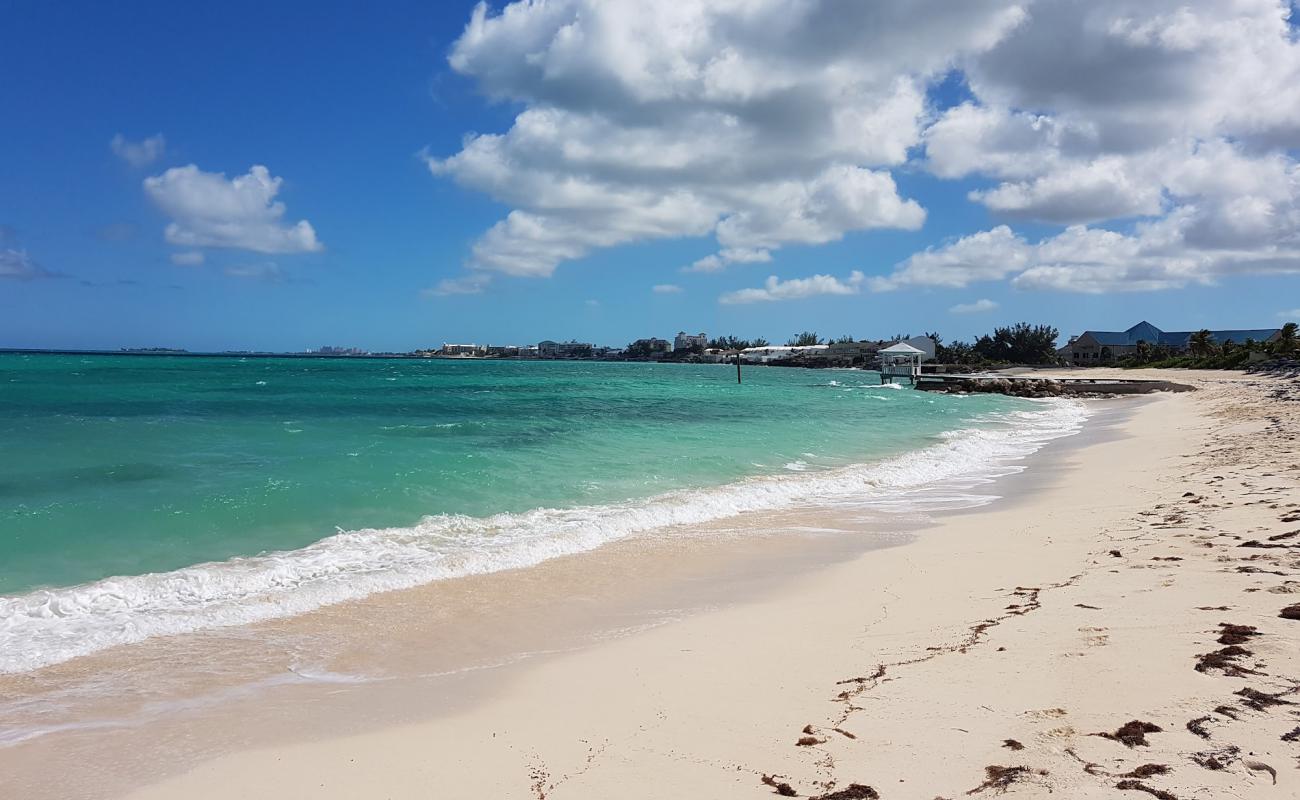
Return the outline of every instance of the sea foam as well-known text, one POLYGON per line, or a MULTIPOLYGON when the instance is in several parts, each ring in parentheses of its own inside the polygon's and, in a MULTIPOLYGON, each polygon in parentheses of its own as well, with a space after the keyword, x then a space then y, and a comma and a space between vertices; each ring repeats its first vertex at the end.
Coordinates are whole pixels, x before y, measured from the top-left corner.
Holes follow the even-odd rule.
POLYGON ((947 432, 931 445, 874 463, 756 477, 717 487, 676 491, 625 503, 477 517, 447 514, 426 517, 412 527, 342 531, 301 549, 197 565, 169 572, 112 578, 77 586, 42 590, 0 599, 0 673, 22 673, 115 646, 155 637, 257 622, 292 615, 383 591, 408 588, 438 580, 531 566, 550 559, 591 550, 612 541, 655 532, 689 535, 690 526, 749 513, 827 504, 888 512, 976 506, 993 498, 964 490, 1023 468, 1018 462, 1052 440, 1078 432, 1087 414, 1083 405, 1071 400, 1037 402, 1032 410, 989 415, 976 427, 947 432))

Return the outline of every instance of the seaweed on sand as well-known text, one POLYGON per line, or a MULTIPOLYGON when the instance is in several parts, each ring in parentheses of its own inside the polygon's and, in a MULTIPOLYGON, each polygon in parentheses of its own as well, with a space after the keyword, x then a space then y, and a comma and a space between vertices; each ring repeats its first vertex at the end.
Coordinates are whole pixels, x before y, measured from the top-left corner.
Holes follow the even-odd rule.
POLYGON ((1281 699, 1285 695, 1293 694, 1293 690, 1270 694, 1247 687, 1239 690, 1234 694, 1243 698, 1242 704, 1256 711, 1265 711, 1271 707, 1283 705, 1294 705, 1293 702, 1281 699))
POLYGON ((1178 800, 1177 796, 1169 792, 1145 784, 1138 780, 1128 779, 1119 781, 1116 785, 1116 789, 1127 790, 1142 791, 1152 795, 1160 800, 1178 800))
POLYGON ((1190 758, 1196 763, 1204 768, 1216 771, 1225 769, 1237 760, 1241 749, 1233 744, 1218 750, 1204 751, 1193 754, 1190 758))
POLYGON ((1093 735, 1119 742, 1130 748, 1137 746, 1148 746, 1149 742, 1145 739, 1145 734, 1162 732, 1162 728, 1151 723, 1137 720, 1132 720, 1113 732, 1104 732, 1092 734, 1093 735))
POLYGON ((1207 740, 1211 738, 1210 734, 1204 727, 1204 723, 1211 721, 1213 719, 1209 714, 1192 720, 1186 723, 1186 728, 1195 735, 1199 737, 1207 740))
POLYGON ((1208 673, 1217 670, 1230 677, 1243 677, 1247 675, 1259 675, 1258 671, 1247 668, 1237 663, 1239 658, 1253 655, 1253 652, 1236 645, 1231 645, 1219 650, 1197 656, 1197 662, 1194 667, 1197 672, 1208 673))
POLYGON ((1241 644, 1248 641, 1250 637, 1261 635, 1255 626, 1226 623, 1221 622, 1218 641, 1220 644, 1229 645, 1241 644))
POLYGON ((1026 766, 1018 766, 1008 767, 996 765, 989 765, 985 767, 986 779, 982 784, 966 792, 967 795, 975 795, 991 788, 999 793, 1006 792, 1012 784, 1023 781, 1035 775, 1047 775, 1046 770, 1034 770, 1026 766))
POLYGON ((790 784, 779 780, 780 776, 763 774, 761 779, 763 784, 773 787, 776 794, 787 797, 796 797, 797 793, 790 784))
POLYGON ((814 797, 810 800, 879 800, 880 795, 873 787, 866 785, 853 783, 844 789, 814 797))

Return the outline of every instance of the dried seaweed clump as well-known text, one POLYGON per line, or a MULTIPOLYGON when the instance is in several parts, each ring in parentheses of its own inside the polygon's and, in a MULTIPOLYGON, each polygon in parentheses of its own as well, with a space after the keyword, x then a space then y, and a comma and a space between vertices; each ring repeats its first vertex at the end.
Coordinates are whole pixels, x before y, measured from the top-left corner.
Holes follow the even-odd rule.
POLYGON ((1293 604, 1282 609, 1278 616, 1282 618, 1292 620, 1300 620, 1300 604, 1293 604))
POLYGON ((1019 751, 1025 749, 1025 745, 1014 739, 1005 739, 1002 746, 1014 751, 1019 751))
POLYGON ((1119 781, 1116 785, 1116 789, 1127 790, 1142 791, 1152 795, 1160 800, 1178 800, 1178 797, 1169 792, 1145 784, 1138 780, 1128 779, 1119 781))
POLYGON ((1255 626, 1224 623, 1219 623, 1220 628, 1218 642, 1225 645, 1233 645, 1245 643, 1251 637, 1261 635, 1255 626))
POLYGON ((1105 732, 1093 734, 1094 735, 1120 742, 1130 748, 1137 746, 1148 746, 1149 742, 1145 739, 1145 734, 1162 732, 1162 728, 1151 723, 1137 720, 1132 720, 1110 734, 1105 732))
POLYGON ((1168 774, 1172 769, 1167 765, 1161 764, 1144 764, 1127 773, 1117 776, 1124 778, 1146 778, 1158 775, 1168 774))
POLYGON ((812 798, 812 800, 879 800, 880 795, 873 787, 866 785, 853 783, 844 789, 812 798))
POLYGON ((788 797, 794 797, 798 795, 790 784, 779 780, 779 776, 768 775, 764 774, 761 779, 763 784, 773 787, 777 795, 788 797))
POLYGON ((1207 674, 1214 671, 1219 671, 1230 677, 1243 677, 1247 675, 1259 675, 1258 671, 1250 669, 1241 665, 1237 659, 1250 656, 1254 653, 1238 645, 1230 645, 1219 650, 1197 656, 1197 662, 1194 667, 1196 671, 1207 674))
POLYGON ((1233 745, 1216 750, 1199 752, 1192 755, 1191 759, 1200 766, 1207 769, 1216 771, 1225 769, 1239 758, 1240 747, 1233 745))
POLYGON ((982 784, 966 792, 967 795, 975 795, 991 788, 999 793, 1006 792, 1012 784, 1023 781, 1035 775, 1047 775, 1046 770, 1034 770, 1026 766, 1017 766, 1009 767, 994 765, 990 765, 985 767, 986 779, 982 784))
POLYGON ((1268 694, 1248 687, 1238 690, 1235 694, 1243 699, 1242 704, 1256 711, 1265 711, 1270 707, 1282 705, 1295 705, 1290 701, 1282 700, 1281 697, 1292 692, 1288 691, 1274 694, 1268 694))

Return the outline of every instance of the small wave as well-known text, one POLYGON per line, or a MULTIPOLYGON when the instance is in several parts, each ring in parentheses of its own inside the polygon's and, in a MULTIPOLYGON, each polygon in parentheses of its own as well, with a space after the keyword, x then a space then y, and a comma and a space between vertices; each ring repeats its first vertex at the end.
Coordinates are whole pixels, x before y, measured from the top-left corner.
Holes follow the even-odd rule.
POLYGON ((745 514, 804 506, 845 505, 886 512, 979 505, 991 498, 967 490, 1024 468, 1017 463, 1051 440, 1078 432, 1087 414, 1082 403, 1054 400, 1037 402, 1033 410, 988 415, 975 427, 949 432, 932 445, 872 464, 752 478, 718 487, 677 491, 634 502, 563 509, 543 508, 482 518, 445 514, 426 517, 414 526, 341 531, 301 549, 196 565, 171 572, 112 578, 84 585, 35 591, 21 596, 0 597, 0 673, 22 672, 61 662, 113 646, 202 629, 246 624, 292 615, 387 590, 408 588, 438 580, 531 566, 556 557, 592 550, 606 543, 669 528, 688 533, 691 526, 745 514))

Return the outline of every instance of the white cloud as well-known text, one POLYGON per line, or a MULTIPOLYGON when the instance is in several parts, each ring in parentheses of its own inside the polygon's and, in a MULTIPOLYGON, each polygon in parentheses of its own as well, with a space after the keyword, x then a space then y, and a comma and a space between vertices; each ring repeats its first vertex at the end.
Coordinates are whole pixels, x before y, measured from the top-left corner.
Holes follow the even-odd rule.
POLYGON ((682 272, 715 272, 724 270, 727 266, 733 263, 766 263, 772 261, 770 250, 759 248, 724 248, 715 254, 711 254, 695 261, 690 266, 683 268, 682 272))
POLYGON ((290 225, 284 222, 285 206, 274 199, 281 187, 282 178, 271 176, 265 166, 255 165, 244 175, 228 180, 224 174, 204 172, 193 164, 167 170, 164 174, 144 179, 145 191, 157 206, 174 220, 166 227, 165 238, 169 243, 184 247, 217 247, 241 249, 271 254, 316 252, 324 249, 310 223, 304 219, 290 225))
POLYGON ((961 314, 982 313, 996 310, 999 306, 997 302, 987 299, 980 299, 970 303, 956 304, 949 308, 950 313, 961 314))
MULTIPOLYGON (((995 186, 970 192, 970 198, 1002 216, 1073 226, 1031 248, 1026 264, 1002 268, 987 260, 985 266, 1022 288, 1095 292, 1170 289, 1242 274, 1300 272, 1300 171, 1292 154, 1300 145, 1300 44, 1287 20, 1293 9, 1283 0, 1097 0, 1088 3, 1037 0, 1022 23, 987 50, 958 60, 976 100, 945 110, 924 133, 927 169, 943 178, 982 176, 996 180, 995 186), (1131 220, 1129 233, 1077 225, 1131 220)), ((886 281, 935 283, 919 273, 901 270, 886 281)))
POLYGON ((118 132, 110 142, 110 147, 113 153, 127 163, 136 168, 147 166, 161 158, 165 152, 166 144, 164 136, 160 133, 137 142, 128 141, 122 134, 118 132))
POLYGON ((24 281, 48 277, 54 277, 55 275, 42 267, 30 258, 25 250, 3 249, 0 253, 0 279, 4 279, 24 281))
POLYGON ((492 276, 487 273, 471 273, 463 277, 443 279, 433 288, 423 290, 423 295, 435 297, 458 295, 480 294, 491 281, 492 276))
POLYGON ((652 291, 657 294, 672 294, 681 293, 684 291, 682 287, 674 284, 659 284, 652 287, 652 291))
POLYGON ((990 230, 969 235, 941 247, 928 249, 913 255, 897 266, 893 274, 887 277, 873 277, 869 285, 873 291, 887 291, 910 285, 962 288, 979 281, 999 280, 1024 269, 1030 263, 1031 247, 1007 226, 1003 225, 990 230))
POLYGON ((557 0, 548 3, 516 2, 493 14, 481 3, 448 58, 453 69, 477 82, 488 95, 523 105, 508 132, 470 136, 458 154, 427 160, 431 171, 513 207, 509 215, 480 238, 473 249, 473 266, 518 275, 548 276, 563 261, 582 257, 594 249, 653 239, 715 235, 721 251, 687 269, 712 272, 730 263, 768 260, 771 251, 789 243, 819 244, 838 240, 850 232, 884 228, 918 229, 925 217, 918 203, 901 197, 888 169, 906 162, 927 117, 925 84, 948 70, 955 57, 989 48, 1024 18, 1020 3, 1013 0, 972 0, 956 5, 938 0, 891 0, 848 4, 819 0, 754 0, 720 3, 697 0, 557 0))
POLYGON ((1291 321, 1300 320, 1300 308, 1297 308, 1287 311, 1278 312, 1277 317, 1287 321, 1291 321))
POLYGON ((821 295, 856 295, 865 279, 864 273, 854 270, 844 282, 833 276, 818 274, 807 278, 782 281, 775 276, 769 276, 761 288, 747 288, 723 294, 718 301, 724 304, 742 304, 799 299, 821 295))
POLYGON ((875 289, 1011 280, 1020 288, 1097 292, 1173 288, 1242 274, 1295 272, 1300 261, 1300 48, 1286 0, 879 0, 869 3, 798 0, 554 0, 510 3, 496 13, 480 3, 449 55, 449 64, 488 95, 520 109, 508 130, 469 135, 458 153, 426 159, 431 172, 499 200, 512 210, 474 242, 471 267, 516 275, 546 276, 561 263, 602 248, 667 238, 712 236, 718 249, 683 270, 713 273, 734 264, 768 262, 782 246, 832 243, 855 231, 921 228, 926 210, 900 192, 893 171, 920 166, 940 178, 975 182, 966 197, 1009 223, 922 251, 870 285, 875 289), (936 110, 926 89, 955 68, 966 80, 970 101, 936 110), (1052 226, 1032 244, 1009 225, 1031 220, 1052 226))
POLYGON ((170 260, 172 264, 180 266, 198 266, 203 264, 205 260, 204 252, 199 251, 184 251, 170 254, 170 260))

